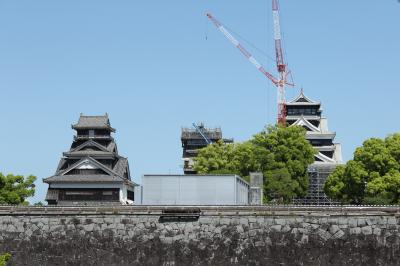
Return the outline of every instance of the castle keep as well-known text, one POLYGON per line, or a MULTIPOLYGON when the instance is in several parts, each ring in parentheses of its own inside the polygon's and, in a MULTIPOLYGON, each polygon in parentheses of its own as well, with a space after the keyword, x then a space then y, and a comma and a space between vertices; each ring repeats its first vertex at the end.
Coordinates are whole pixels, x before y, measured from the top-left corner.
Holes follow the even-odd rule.
POLYGON ((46 200, 49 205, 96 204, 128 204, 133 203, 135 183, 131 181, 128 160, 118 154, 117 146, 111 134, 116 130, 111 127, 108 115, 101 116, 87 116, 81 115, 77 124, 71 126, 76 132, 69 152, 64 152, 56 171, 55 175, 44 179, 43 182, 49 184, 46 200))
POLYGON ((315 163, 309 166, 310 185, 307 197, 295 199, 293 203, 302 204, 312 204, 325 205, 334 203, 325 195, 323 188, 327 178, 342 161, 341 144, 333 142, 336 136, 336 132, 331 132, 328 127, 328 120, 324 117, 322 115, 321 103, 314 101, 307 97, 305 95, 302 89, 300 95, 292 101, 286 104, 287 110, 286 120, 290 127, 295 125, 304 127, 307 130, 306 137, 318 152, 315 156, 315 163))

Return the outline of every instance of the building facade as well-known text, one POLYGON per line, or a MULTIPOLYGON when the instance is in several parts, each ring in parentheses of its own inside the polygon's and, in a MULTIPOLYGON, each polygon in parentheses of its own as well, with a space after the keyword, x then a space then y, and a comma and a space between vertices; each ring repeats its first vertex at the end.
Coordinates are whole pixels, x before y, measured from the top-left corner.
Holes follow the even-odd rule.
POLYGON ((193 128, 182 128, 181 137, 183 152, 182 156, 184 163, 183 169, 185 174, 196 174, 196 172, 193 168, 194 163, 193 159, 198 155, 198 150, 205 147, 210 144, 215 143, 221 140, 227 143, 233 143, 233 139, 224 139, 223 137, 221 128, 213 128, 215 129, 206 128, 203 123, 198 126, 195 123, 193 128))
POLYGON ((342 157, 341 144, 333 142, 336 136, 336 133, 329 130, 327 118, 323 117, 322 114, 321 103, 306 97, 302 89, 300 95, 292 101, 287 103, 287 114, 286 118, 289 126, 293 126, 295 125, 304 127, 307 130, 306 137, 318 152, 315 156, 315 162, 309 166, 310 187, 309 188, 308 195, 303 198, 298 198, 294 199, 294 203, 299 204, 308 204, 329 205, 337 202, 334 202, 325 195, 323 188, 326 180, 338 165, 342 164, 342 157))
POLYGON ((78 123, 72 126, 76 133, 69 151, 64 152, 56 171, 55 175, 44 179, 43 182, 49 184, 46 199, 49 205, 86 205, 132 204, 134 199, 134 188, 136 185, 131 179, 128 160, 118 154, 117 146, 112 135, 116 130, 111 127, 108 115, 100 116, 85 116, 81 114, 78 123))

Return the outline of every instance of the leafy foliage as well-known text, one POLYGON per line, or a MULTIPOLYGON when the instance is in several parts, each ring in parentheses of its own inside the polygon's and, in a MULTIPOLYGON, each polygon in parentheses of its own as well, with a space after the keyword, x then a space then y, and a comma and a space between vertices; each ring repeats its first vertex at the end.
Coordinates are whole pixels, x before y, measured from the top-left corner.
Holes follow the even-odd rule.
POLYGON ((309 185, 309 180, 307 174, 307 168, 314 160, 315 150, 305 137, 305 130, 301 127, 288 127, 270 126, 264 131, 254 136, 248 141, 242 143, 228 144, 221 142, 208 146, 200 150, 197 158, 195 158, 195 170, 201 174, 236 174, 248 179, 250 172, 262 172, 264 176, 264 187, 268 200, 274 199, 283 202, 288 202, 295 196, 305 196, 309 185))
POLYGON ((12 254, 6 253, 2 255, 0 255, 0 266, 6 266, 8 261, 11 259, 11 255, 12 254))
POLYGON ((400 134, 395 134, 384 139, 372 138, 365 141, 362 147, 357 148, 354 154, 354 159, 349 161, 345 166, 338 167, 325 183, 325 191, 327 195, 340 201, 347 204, 396 204, 400 203, 400 134))
POLYGON ((10 174, 5 176, 0 172, 0 204, 27 204, 26 199, 27 198, 34 195, 35 191, 35 187, 34 183, 37 177, 31 175, 26 178, 20 175, 14 175, 10 174))
POLYGON ((198 157, 195 158, 195 170, 199 173, 206 174, 236 174, 244 177, 248 177, 250 172, 255 169, 259 169, 260 167, 254 155, 254 151, 255 147, 249 142, 233 144, 225 144, 221 141, 216 143, 200 150, 198 157))

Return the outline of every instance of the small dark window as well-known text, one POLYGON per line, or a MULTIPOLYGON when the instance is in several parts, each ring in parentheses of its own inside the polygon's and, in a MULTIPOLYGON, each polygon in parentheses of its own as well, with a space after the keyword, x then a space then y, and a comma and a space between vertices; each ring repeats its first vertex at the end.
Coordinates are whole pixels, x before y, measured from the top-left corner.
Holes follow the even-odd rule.
POLYGON ((127 192, 127 199, 130 200, 134 201, 134 192, 129 190, 127 192))

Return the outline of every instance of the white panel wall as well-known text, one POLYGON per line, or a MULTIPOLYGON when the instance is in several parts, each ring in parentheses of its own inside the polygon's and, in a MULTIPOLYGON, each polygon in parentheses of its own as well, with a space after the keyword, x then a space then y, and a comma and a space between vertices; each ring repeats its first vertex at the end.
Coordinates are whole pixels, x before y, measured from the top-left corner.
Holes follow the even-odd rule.
POLYGON ((248 205, 249 197, 249 186, 246 181, 245 183, 241 178, 237 177, 236 182, 236 204, 239 205, 248 205))
POLYGON ((159 205, 163 196, 162 193, 162 185, 161 180, 158 179, 160 178, 153 177, 149 177, 147 178, 143 177, 142 180, 142 184, 143 188, 142 192, 143 204, 159 205))
POLYGON ((179 182, 179 178, 174 177, 170 176, 172 177, 162 178, 158 179, 162 186, 159 188, 161 192, 161 197, 159 200, 164 202, 169 205, 174 205, 179 204, 179 189, 180 185, 179 182))
POLYGON ((201 196, 201 189, 198 183, 199 180, 190 176, 187 178, 183 178, 177 177, 178 181, 179 190, 177 204, 181 204, 184 203, 189 205, 194 204, 195 204, 200 194, 201 196))
POLYGON ((135 186, 134 189, 134 204, 137 205, 141 205, 143 201, 142 194, 143 186, 135 186))
POLYGON ((143 187, 142 204, 149 205, 240 205, 247 204, 248 194, 248 184, 236 176, 219 176, 197 175, 145 175, 142 179, 143 187))
MULTIPOLYGON (((216 199, 219 205, 236 205, 235 181, 236 177, 234 176, 219 176, 215 177, 208 177, 212 183, 210 184, 214 183, 216 188, 216 199)), ((212 204, 214 203, 210 203, 208 204, 212 204)))

